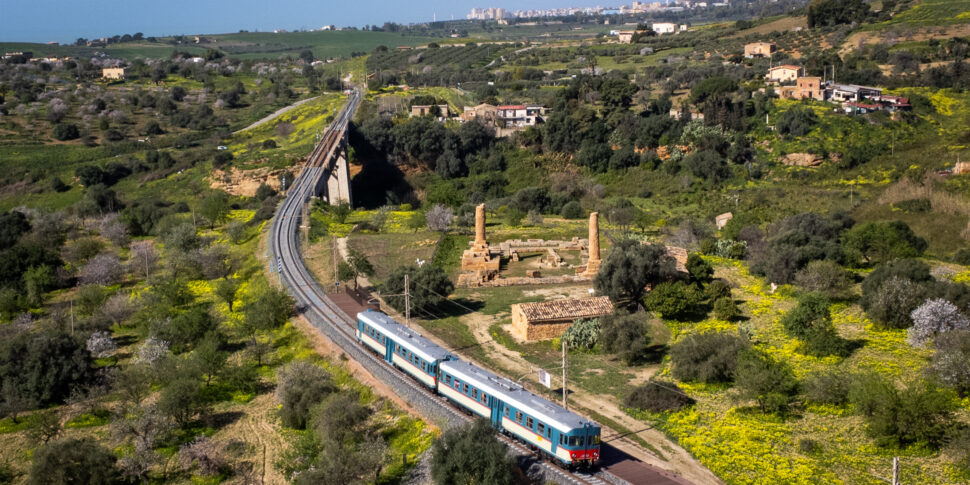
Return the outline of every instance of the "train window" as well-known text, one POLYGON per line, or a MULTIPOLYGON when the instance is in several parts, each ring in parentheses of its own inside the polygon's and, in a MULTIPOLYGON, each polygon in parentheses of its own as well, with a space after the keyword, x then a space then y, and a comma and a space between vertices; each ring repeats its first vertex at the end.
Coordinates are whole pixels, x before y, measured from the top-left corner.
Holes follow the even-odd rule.
POLYGON ((546 434, 547 438, 551 439, 551 436, 552 432, 551 428, 547 428, 547 430, 546 434))
POLYGON ((526 422, 526 427, 530 429, 532 429, 534 424, 534 421, 532 417, 527 417, 526 422))
POLYGON ((455 383, 454 386, 456 390, 460 390, 461 388, 461 384, 459 380, 457 379, 455 379, 455 383))
POLYGON ((561 446, 566 444, 566 435, 562 435, 561 433, 560 438, 559 442, 561 446))
POLYGON ((486 404, 487 404, 487 395, 484 393, 482 393, 481 396, 481 403, 486 404))
POLYGON ((592 438, 592 444, 596 445, 600 444, 600 435, 594 435, 592 438))
POLYGON ((479 391, 476 389, 472 389, 472 397, 477 400, 478 399, 479 391))
POLYGON ((520 423, 522 422, 522 414, 520 411, 516 411, 515 420, 520 423))
POLYGON ((538 423, 537 426, 537 430, 539 435, 540 435, 544 434, 545 430, 545 425, 542 423, 538 423))
POLYGON ((469 392, 469 386, 467 383, 463 385, 463 392, 467 395, 469 392))
POLYGON ((445 381, 446 385, 451 385, 452 379, 453 378, 449 375, 445 375, 445 381))
POLYGON ((510 415, 510 409, 509 407, 505 407, 504 411, 504 415, 507 417, 511 416, 510 415))

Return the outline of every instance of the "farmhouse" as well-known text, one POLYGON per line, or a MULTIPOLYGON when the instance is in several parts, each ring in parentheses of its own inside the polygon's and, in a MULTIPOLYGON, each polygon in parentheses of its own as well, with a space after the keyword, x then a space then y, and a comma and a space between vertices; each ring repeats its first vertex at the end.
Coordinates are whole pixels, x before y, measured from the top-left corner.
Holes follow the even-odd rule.
POLYGON ((651 29, 659 35, 662 34, 670 34, 675 32, 677 28, 677 25, 673 23, 655 23, 651 25, 651 29))
POLYGON ((628 44, 632 43, 633 36, 635 35, 635 31, 618 31, 618 39, 620 43, 628 44))
POLYGON ((746 44, 744 47, 744 55, 746 58, 765 57, 770 57, 775 52, 776 48, 775 44, 767 42, 756 42, 754 43, 746 44))
POLYGON ((768 80, 780 83, 793 82, 797 79, 801 70, 800 66, 788 65, 782 65, 770 68, 766 77, 768 80))
POLYGON ((121 80, 125 79, 125 68, 102 68, 102 79, 111 80, 121 80))
POLYGON ((460 116, 462 121, 470 121, 475 119, 479 119, 483 121, 494 121, 497 117, 497 109, 495 106, 485 103, 483 103, 473 107, 466 106, 460 116))
POLYGON ((447 104, 443 104, 439 105, 417 105, 412 106, 410 114, 411 117, 419 116, 435 115, 436 118, 447 118, 449 115, 449 108, 447 104), (437 110, 433 109, 436 106, 437 110))
POLYGON ((607 296, 577 299, 564 299, 545 302, 515 304, 511 305, 512 321, 510 332, 516 338, 526 341, 531 341, 555 338, 561 336, 576 320, 594 318, 613 313, 614 306, 607 296))

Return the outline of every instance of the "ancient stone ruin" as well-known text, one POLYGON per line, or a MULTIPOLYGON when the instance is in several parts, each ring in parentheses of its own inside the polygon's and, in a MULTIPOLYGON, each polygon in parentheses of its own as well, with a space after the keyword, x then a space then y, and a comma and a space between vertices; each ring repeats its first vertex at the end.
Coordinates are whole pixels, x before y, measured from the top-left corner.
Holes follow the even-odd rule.
POLYGON ((461 273, 458 279, 458 287, 487 287, 574 283, 591 281, 601 265, 599 240, 598 214, 594 212, 590 216, 588 240, 575 237, 570 240, 517 239, 500 242, 497 248, 488 244, 485 232, 485 208, 483 203, 476 207, 475 230, 475 240, 470 243, 470 248, 464 251, 461 261, 461 273), (526 254, 542 254, 538 264, 539 269, 526 270, 526 277, 503 277, 500 272, 502 260, 517 262, 526 254), (562 252, 578 252, 581 256, 586 255, 586 265, 569 265, 562 256, 562 252), (542 276, 541 268, 558 269, 566 267, 576 270, 574 274, 542 276))

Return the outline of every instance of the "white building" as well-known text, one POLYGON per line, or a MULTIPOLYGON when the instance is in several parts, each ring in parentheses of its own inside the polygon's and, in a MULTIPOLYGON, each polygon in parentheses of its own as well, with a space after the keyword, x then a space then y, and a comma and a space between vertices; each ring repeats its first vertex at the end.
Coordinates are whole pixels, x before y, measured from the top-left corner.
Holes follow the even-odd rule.
POLYGON ((651 29, 658 34, 671 34, 675 32, 677 28, 677 25, 673 23, 653 23, 651 29))

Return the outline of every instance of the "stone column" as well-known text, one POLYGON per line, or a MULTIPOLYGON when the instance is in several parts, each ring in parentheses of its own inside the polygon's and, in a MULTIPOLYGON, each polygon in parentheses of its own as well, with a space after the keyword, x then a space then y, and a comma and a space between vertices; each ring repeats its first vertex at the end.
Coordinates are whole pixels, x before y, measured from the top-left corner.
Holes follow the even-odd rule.
POLYGON ((485 204, 483 203, 476 206, 475 219, 475 239, 474 244, 477 246, 482 246, 486 245, 485 226, 485 204))
POLYGON ((591 212, 589 220, 588 236, 589 262, 600 261, 600 251, 598 221, 598 212, 591 212))

